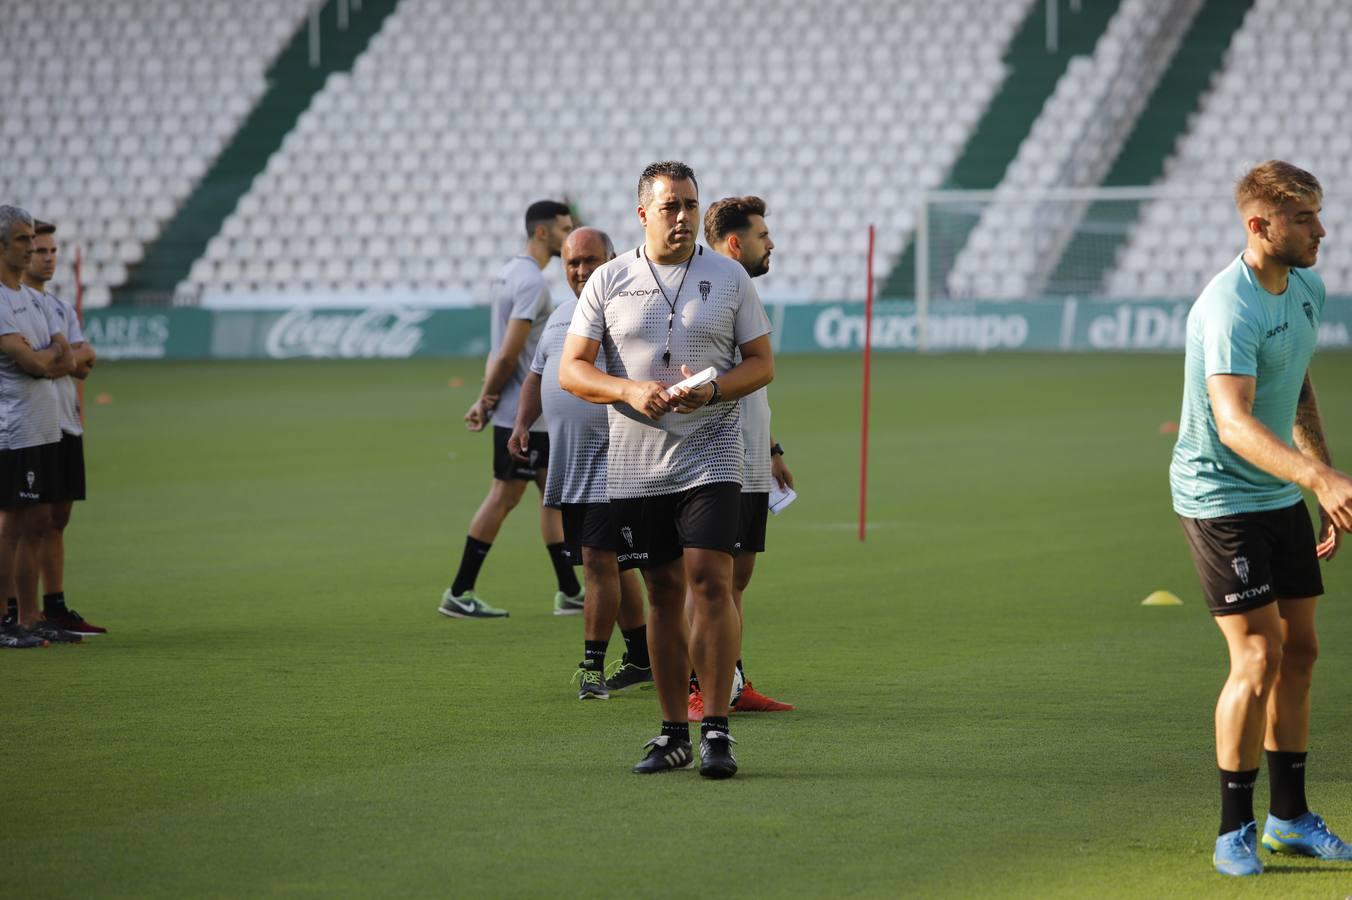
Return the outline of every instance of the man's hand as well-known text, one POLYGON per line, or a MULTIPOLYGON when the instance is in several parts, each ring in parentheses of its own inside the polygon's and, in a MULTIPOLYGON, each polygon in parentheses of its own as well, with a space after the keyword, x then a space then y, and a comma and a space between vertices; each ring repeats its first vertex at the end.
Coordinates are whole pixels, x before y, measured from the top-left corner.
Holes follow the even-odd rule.
POLYGON ((1314 491, 1321 510, 1321 523, 1327 519, 1342 532, 1352 532, 1352 478, 1340 471, 1330 468, 1325 468, 1323 473, 1314 486, 1314 491))
POLYGON ((527 428, 515 427, 508 440, 508 450, 514 458, 523 462, 529 462, 530 450, 529 446, 530 440, 530 432, 527 428))
POLYGON ((1328 561, 1333 559, 1341 543, 1341 533, 1329 518, 1327 513, 1321 507, 1320 514, 1320 528, 1317 536, 1321 539, 1316 547, 1317 558, 1328 561))
POLYGON ((673 409, 673 400, 669 397, 666 387, 655 381, 631 382, 626 390, 625 402, 638 412, 652 419, 657 419, 673 409))
POLYGON ((484 395, 477 399, 465 414, 464 419, 467 429, 472 432, 479 432, 483 430, 498 399, 496 395, 484 395))
MULTIPOLYGON (((676 412, 684 414, 692 412, 708 404, 712 397, 714 389, 711 383, 700 387, 691 389, 681 388, 671 388, 671 399, 676 412)), ((695 374, 687 365, 682 365, 681 371, 684 378, 689 378, 695 374)))
POLYGON ((782 455, 776 455, 771 456, 771 468, 772 476, 781 489, 787 489, 795 487, 792 474, 785 464, 782 455))

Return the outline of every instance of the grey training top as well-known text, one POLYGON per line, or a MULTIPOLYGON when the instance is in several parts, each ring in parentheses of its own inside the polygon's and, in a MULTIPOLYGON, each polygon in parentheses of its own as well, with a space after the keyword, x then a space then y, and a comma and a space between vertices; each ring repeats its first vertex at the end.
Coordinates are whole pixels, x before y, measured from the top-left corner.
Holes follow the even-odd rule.
POLYGON ((771 409, 768 399, 768 387, 763 387, 741 399, 743 437, 745 448, 745 468, 743 486, 743 493, 767 493, 772 490, 773 482, 770 453, 771 419, 771 409))
MULTIPOLYGON (((681 364, 696 372, 712 365, 721 375, 733 367, 737 347, 771 332, 770 323, 751 280, 741 265, 698 245, 689 263, 667 266, 651 264, 641 246, 596 269, 582 292, 569 332, 601 343, 610 374, 623 378, 672 384, 682 379, 681 364), (662 359, 669 332, 671 341, 671 362, 662 359), (670 332, 667 323, 675 306, 670 332)), ((740 403, 725 401, 685 414, 671 412, 654 421, 621 402, 610 407, 608 486, 611 499, 658 496, 718 482, 743 483, 744 453, 740 403)))
MULTIPOLYGON (((536 261, 528 255, 522 254, 512 258, 500 271, 492 286, 491 352, 496 354, 502 345, 509 321, 516 319, 532 322, 531 330, 509 381, 503 388, 491 418, 493 426, 514 428, 521 385, 527 375, 550 310, 550 296, 547 284, 536 261)), ((532 431, 545 432, 544 422, 538 420, 530 426, 532 431)))
MULTIPOLYGON (((67 375, 55 380, 60 403, 60 427, 65 434, 82 435, 83 431, 77 386, 74 377, 67 375)), ((66 336, 68 342, 72 345, 83 343, 85 339, 76 311, 72 305, 50 293, 44 291, 42 295, 60 326, 58 330, 66 336)))
MULTIPOLYGON (((0 449, 19 449, 58 442, 61 438, 60 403, 56 384, 52 379, 30 375, 8 356, 0 353, 0 449)), ((60 333, 60 324, 39 294, 26 286, 16 291, 0 284, 0 336, 17 333, 23 335, 34 350, 43 350, 52 344, 52 335, 60 333)))
MULTIPOLYGON (((575 298, 562 304, 550 315, 530 369, 541 377, 541 399, 544 419, 548 425, 550 457, 543 504, 554 507, 564 504, 607 502, 607 451, 609 438, 607 406, 590 403, 562 389, 558 381, 561 352, 577 302, 575 298)), ((605 367, 602 356, 598 354, 597 366, 604 371, 605 367)))

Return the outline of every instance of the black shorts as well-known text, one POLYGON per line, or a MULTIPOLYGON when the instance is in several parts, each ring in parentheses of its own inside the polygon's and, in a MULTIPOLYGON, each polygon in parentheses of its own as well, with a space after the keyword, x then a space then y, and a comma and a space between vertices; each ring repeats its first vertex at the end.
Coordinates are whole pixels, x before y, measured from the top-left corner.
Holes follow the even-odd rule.
POLYGON ((616 508, 611 502, 564 504, 560 505, 566 549, 574 565, 581 565, 583 547, 616 553, 620 570, 637 568, 641 562, 623 538, 616 508))
POLYGON ((500 480, 521 480, 534 481, 538 473, 544 473, 548 467, 549 447, 548 433, 543 432, 530 432, 530 462, 523 462, 512 455, 508 448, 508 441, 513 429, 493 425, 494 454, 493 459, 493 478, 500 480))
POLYGON ((1324 593, 1312 521, 1302 500, 1284 509, 1201 519, 1180 518, 1209 609, 1216 616, 1247 612, 1280 599, 1315 597, 1324 593))
POLYGON ((737 553, 761 553, 765 551, 765 541, 769 511, 769 492, 745 493, 741 493, 741 504, 739 526, 739 535, 736 549, 737 553))
POLYGON ((10 509, 54 502, 63 499, 61 482, 62 466, 59 441, 39 446, 8 450, 0 450, 0 509, 10 509))
POLYGON ((60 495, 58 499, 62 501, 82 501, 86 499, 85 467, 82 436, 64 433, 58 445, 61 470, 60 495))
POLYGON ((639 565, 644 568, 661 566, 681 557, 685 548, 710 549, 733 554, 737 548, 741 505, 741 486, 734 482, 718 482, 667 495, 611 501, 616 506, 622 540, 640 558, 639 565))

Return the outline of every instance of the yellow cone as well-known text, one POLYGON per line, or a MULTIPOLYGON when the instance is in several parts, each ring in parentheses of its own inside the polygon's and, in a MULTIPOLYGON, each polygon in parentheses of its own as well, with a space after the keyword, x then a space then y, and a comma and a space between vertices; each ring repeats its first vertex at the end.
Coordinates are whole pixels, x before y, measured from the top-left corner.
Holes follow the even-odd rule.
POLYGON ((1167 591, 1160 590, 1152 593, 1143 600, 1141 605, 1156 606, 1172 606, 1183 605, 1183 601, 1174 594, 1167 591))

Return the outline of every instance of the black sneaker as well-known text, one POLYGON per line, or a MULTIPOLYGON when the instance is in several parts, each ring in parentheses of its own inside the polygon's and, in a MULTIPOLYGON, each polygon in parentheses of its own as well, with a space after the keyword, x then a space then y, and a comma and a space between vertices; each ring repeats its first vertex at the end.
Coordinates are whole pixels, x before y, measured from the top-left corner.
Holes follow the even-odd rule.
POLYGON ((5 622, 0 628, 0 648, 21 649, 44 647, 48 646, 48 641, 34 634, 16 622, 5 622))
POLYGON ((579 700, 609 700, 609 694, 601 670, 589 667, 584 664, 580 664, 574 674, 573 681, 578 682, 578 694, 579 700))
POLYGON ((43 618, 39 618, 28 630, 33 634, 52 643, 75 644, 80 643, 84 640, 81 635, 63 629, 43 618))
POLYGON ((710 730, 702 734, 701 743, 701 762, 699 772, 701 776, 717 779, 726 779, 736 774, 738 767, 730 745, 736 742, 728 733, 720 731, 710 730))
POLYGON ((693 751, 690 741, 672 737, 668 735, 660 735, 644 744, 649 753, 633 767, 632 771, 637 774, 653 774, 689 768, 693 762, 693 751))
POLYGON ((614 665, 605 682, 608 691, 617 692, 644 684, 651 684, 653 680, 651 667, 641 667, 629 661, 626 653, 622 659, 614 665))
POLYGON ((107 634, 107 629, 87 621, 75 610, 63 606, 49 611, 44 611, 44 617, 55 626, 65 631, 85 636, 107 634))

